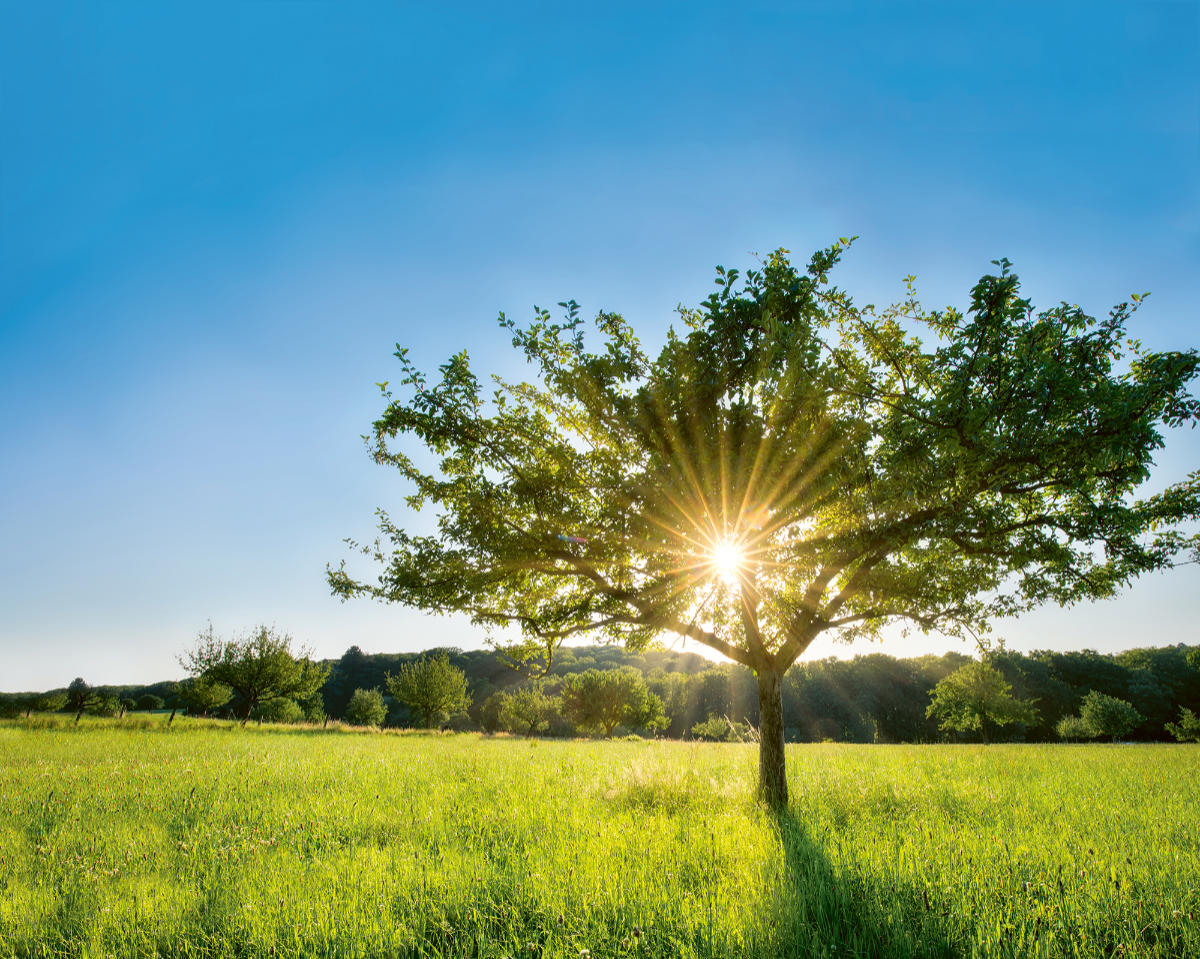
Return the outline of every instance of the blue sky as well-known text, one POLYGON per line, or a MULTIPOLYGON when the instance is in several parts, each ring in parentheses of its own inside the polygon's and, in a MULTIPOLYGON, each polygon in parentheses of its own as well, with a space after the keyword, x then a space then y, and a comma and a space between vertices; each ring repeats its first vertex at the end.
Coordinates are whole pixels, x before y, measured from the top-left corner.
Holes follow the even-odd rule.
MULTIPOLYGON (((1050 4, 866 3, 514 5, 294 4, 74 4, 2 2, 0 9, 0 620, 0 690, 178 676, 175 657, 209 618, 226 635, 265 620, 331 657, 355 642, 371 652, 480 643, 464 622, 330 598, 323 569, 344 556, 343 536, 369 537, 375 506, 402 508, 399 481, 367 459, 359 438, 380 409, 375 381, 395 378, 395 341, 430 369, 464 345, 482 369, 517 369, 494 318, 574 296, 587 310, 620 310, 653 340, 678 304, 706 296, 715 264, 746 267, 753 252, 785 246, 802 255, 847 233, 861 235, 838 277, 862 302, 898 299, 903 275, 915 273, 926 302, 959 304, 993 257, 1009 256, 1038 305, 1068 300, 1100 313, 1132 292, 1153 291, 1135 329, 1150 346, 1200 346, 1200 5, 1194 2, 1050 4)), ((1197 639, 1200 598, 1195 567, 1148 579, 1116 601, 998 624, 1015 648, 1114 648, 1197 639)), ((1200 462, 1198 437, 1172 434, 1160 459, 1161 480, 1178 479, 1200 462)), ((887 647, 900 655, 952 645, 920 637, 887 647)), ((809 656, 847 652, 822 640, 809 656)))

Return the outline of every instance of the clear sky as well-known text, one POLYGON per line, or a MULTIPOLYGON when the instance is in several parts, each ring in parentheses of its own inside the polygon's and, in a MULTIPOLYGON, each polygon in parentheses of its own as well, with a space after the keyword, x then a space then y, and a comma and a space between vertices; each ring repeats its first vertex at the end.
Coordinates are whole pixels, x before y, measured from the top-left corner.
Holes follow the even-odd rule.
MULTIPOLYGON (((633 4, 55 3, 2 0, 0 25, 0 690, 168 678, 181 673, 174 657, 209 619, 224 634, 271 622, 324 655, 481 644, 467 623, 329 597, 324 564, 347 556, 342 537, 369 538, 376 505, 403 514, 399 478, 369 462, 359 438, 381 408, 375 381, 395 379, 394 342, 429 369, 465 346, 481 370, 517 368, 494 317, 573 297, 588 310, 619 310, 653 341, 679 304, 704 298, 716 263, 741 267, 779 245, 803 255, 845 234, 861 236, 836 278, 862 302, 899 299, 902 276, 914 272, 926 302, 959 305, 993 258, 1009 256, 1037 305, 1068 300, 1100 313, 1132 292, 1153 291, 1135 330, 1152 347, 1200 346, 1200 14, 1198 2, 633 4)), ((1104 648, 1198 640, 1200 574, 1194 566, 1142 582, 1117 601, 998 624, 1014 648, 1104 648)), ((1158 475, 1173 481, 1200 464, 1200 437, 1170 434, 1158 475)), ((886 648, 902 655, 950 645, 921 637, 886 648)), ((809 657, 847 652, 821 640, 809 657)))

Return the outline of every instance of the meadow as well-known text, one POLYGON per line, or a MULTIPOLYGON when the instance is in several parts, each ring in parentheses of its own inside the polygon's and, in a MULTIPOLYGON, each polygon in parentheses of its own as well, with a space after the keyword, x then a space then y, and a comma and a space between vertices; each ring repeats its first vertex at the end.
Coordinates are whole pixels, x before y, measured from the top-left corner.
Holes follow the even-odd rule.
POLYGON ((1193 746, 788 746, 790 811, 777 817, 755 803, 756 746, 647 741, 564 741, 255 727, 151 716, 72 724, 53 719, 0 723, 0 957, 366 956, 592 957, 1200 956, 1200 748, 1193 746))

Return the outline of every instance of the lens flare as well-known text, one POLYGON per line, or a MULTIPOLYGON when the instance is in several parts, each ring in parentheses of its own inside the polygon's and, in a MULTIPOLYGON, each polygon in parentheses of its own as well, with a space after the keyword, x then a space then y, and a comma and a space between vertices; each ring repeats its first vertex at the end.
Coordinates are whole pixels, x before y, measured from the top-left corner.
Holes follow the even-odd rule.
POLYGON ((714 545, 711 556, 711 564, 715 575, 727 586, 736 587, 740 582, 747 560, 746 554, 742 546, 732 541, 726 540, 714 545))

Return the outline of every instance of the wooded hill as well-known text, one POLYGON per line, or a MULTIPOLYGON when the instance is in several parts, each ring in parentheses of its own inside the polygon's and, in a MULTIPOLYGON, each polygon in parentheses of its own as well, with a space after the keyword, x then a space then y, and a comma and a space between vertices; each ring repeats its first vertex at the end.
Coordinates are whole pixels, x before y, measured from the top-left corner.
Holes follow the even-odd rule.
MULTIPOLYGON (((901 659, 880 653, 843 660, 831 659, 798 663, 787 674, 782 694, 789 741, 936 742, 946 738, 925 714, 934 684, 970 659, 961 653, 901 659)), ((1130 736, 1141 740, 1167 740, 1164 724, 1175 719, 1182 707, 1200 711, 1200 672, 1189 665, 1186 654, 1194 647, 1182 645, 1137 649, 1111 655, 1088 650, 1072 652, 995 653, 990 661, 1002 671, 1017 696, 1036 701, 1037 723, 1010 729, 1005 738, 1032 741, 1054 741, 1056 722, 1077 711, 1082 698, 1092 689, 1130 702, 1145 718, 1130 736)), ((692 653, 658 649, 635 654, 615 646, 584 646, 559 650, 545 680, 546 693, 554 695, 566 675, 592 669, 636 668, 662 702, 667 725, 659 734, 674 738, 688 738, 695 725, 717 717, 757 726, 757 691, 753 674, 738 665, 716 663, 692 653)), ((450 661, 467 675, 472 701, 469 711, 453 720, 455 729, 478 729, 490 726, 486 705, 492 694, 514 690, 530 680, 496 651, 450 649, 450 661)), ((320 694, 325 714, 338 720, 356 689, 385 689, 385 676, 422 654, 367 654, 352 646, 332 666, 320 694)), ((181 705, 173 681, 146 685, 110 687, 106 691, 132 708, 160 700, 164 709, 181 705)), ((389 726, 416 725, 406 708, 386 697, 389 726)), ((571 726, 560 716, 551 720, 550 734, 571 735, 571 726)), ((0 711, 17 712, 18 694, 1 694, 0 711)))

